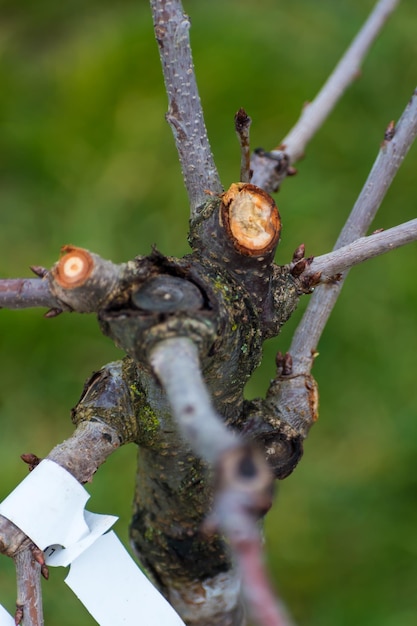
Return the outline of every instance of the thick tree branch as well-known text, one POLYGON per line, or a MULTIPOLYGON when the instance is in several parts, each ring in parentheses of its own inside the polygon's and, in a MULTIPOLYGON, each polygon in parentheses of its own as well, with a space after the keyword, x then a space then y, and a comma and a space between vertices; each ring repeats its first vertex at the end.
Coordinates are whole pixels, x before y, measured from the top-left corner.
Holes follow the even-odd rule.
POLYGON ((94 475, 100 465, 104 463, 111 454, 121 446, 121 439, 117 430, 109 425, 101 422, 97 420, 94 421, 82 422, 77 428, 74 433, 69 439, 58 445, 47 455, 48 459, 55 462, 72 474, 82 484, 92 481, 94 475))
POLYGON ((308 143, 329 115, 347 88, 358 75, 363 60, 369 49, 388 18, 398 4, 399 0, 379 0, 362 28, 320 91, 312 102, 305 105, 299 119, 295 125, 284 138, 278 148, 268 153, 255 153, 252 158, 251 166, 253 171, 251 182, 269 192, 276 191, 279 185, 288 173, 288 167, 303 156, 308 143))
POLYGON ((108 260, 104 260, 99 255, 74 246, 64 246, 61 251, 63 255, 60 259, 52 268, 48 275, 51 292, 55 294, 58 299, 73 310, 81 313, 96 312, 112 294, 117 287, 127 264, 117 265, 108 260))
POLYGON ((151 0, 151 4, 156 38, 158 44, 169 105, 167 120, 172 128, 190 204, 191 218, 195 217, 198 207, 206 201, 205 191, 209 190, 214 193, 221 193, 223 190, 210 147, 196 81, 189 39, 190 22, 184 12, 180 0, 151 0))
MULTIPOLYGON (((371 224, 376 213, 388 189, 417 134, 417 89, 413 94, 399 121, 392 138, 384 141, 370 174, 335 245, 335 250, 351 243, 364 235, 371 224)), ((340 292, 346 275, 335 284, 320 285, 316 290, 293 337, 290 349, 293 360, 293 370, 298 373, 310 371, 313 362, 317 344, 340 292)))

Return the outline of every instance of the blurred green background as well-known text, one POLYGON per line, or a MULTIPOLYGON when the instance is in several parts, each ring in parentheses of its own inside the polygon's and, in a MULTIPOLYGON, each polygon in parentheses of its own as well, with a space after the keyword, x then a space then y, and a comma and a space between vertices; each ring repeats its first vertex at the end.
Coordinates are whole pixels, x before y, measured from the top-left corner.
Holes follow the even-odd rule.
MULTIPOLYGON (((154 242, 164 254, 186 254, 187 202, 170 130, 164 120, 166 102, 149 9, 145 0, 88 0, 56 3, 49 0, 0 2, 0 277, 29 276, 29 264, 53 265, 63 244, 84 246, 118 263, 148 251, 154 242)), ((411 245, 353 270, 321 342, 315 372, 321 391, 320 419, 306 443, 304 459, 294 474, 280 486, 278 499, 266 525, 266 547, 273 580, 300 626, 409 626, 417 624, 417 316, 416 245, 411 245)), ((269 149, 277 145, 297 118, 303 102, 312 99, 374 3, 370 0, 295 0, 286 3, 275 0, 190 0, 185 7, 192 17, 192 39, 200 89, 215 157, 225 186, 238 179, 240 158, 233 127, 233 114, 243 105, 252 117, 252 145, 269 149)), ((371 167, 388 122, 399 117, 417 82, 416 8, 414 0, 404 0, 366 60, 360 80, 355 83, 310 145, 297 177, 286 181, 277 199, 285 226, 277 261, 286 263, 297 245, 305 241, 308 255, 329 251, 371 167)), ((0 311, 1 374, 0 379, 0 498, 4 498, 27 473, 18 455, 30 451, 42 456, 73 431, 68 412, 77 401, 86 376, 121 354, 100 334, 93 316, 66 315, 45 321, 40 310, 0 311)), ((129 446, 110 459, 94 479, 88 509, 120 515, 116 530, 126 544, 134 481, 135 449, 129 446)), ((414 146, 386 198, 373 228, 387 227, 416 217, 417 150, 414 146)), ((44 586, 46 625, 87 626, 95 623, 63 582, 65 572, 57 568, 44 586)), ((287 349, 301 309, 279 338, 266 344, 264 362, 248 386, 248 396, 263 394, 274 371, 274 352, 287 349)), ((0 561, 0 602, 13 612, 15 594, 13 565, 4 557, 0 561)))

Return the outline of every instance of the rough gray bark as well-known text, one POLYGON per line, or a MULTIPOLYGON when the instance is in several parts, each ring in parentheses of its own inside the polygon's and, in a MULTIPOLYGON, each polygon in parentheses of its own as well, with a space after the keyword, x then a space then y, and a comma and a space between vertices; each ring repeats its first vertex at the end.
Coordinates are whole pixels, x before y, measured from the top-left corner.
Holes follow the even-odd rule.
POLYGON ((40 575, 41 565, 34 559, 33 552, 30 545, 18 551, 14 558, 15 562, 17 579, 17 594, 15 618, 15 623, 20 624, 23 619, 26 624, 29 620, 38 624, 43 622, 43 614, 42 597, 40 587, 40 575))
POLYGON ((191 214, 195 214, 198 208, 205 200, 205 189, 218 194, 223 191, 214 161, 208 139, 200 99, 196 82, 189 40, 190 20, 183 11, 181 2, 177 0, 150 0, 154 22, 155 35, 159 50, 169 102, 169 108, 166 116, 174 135, 185 183, 189 197, 191 214))

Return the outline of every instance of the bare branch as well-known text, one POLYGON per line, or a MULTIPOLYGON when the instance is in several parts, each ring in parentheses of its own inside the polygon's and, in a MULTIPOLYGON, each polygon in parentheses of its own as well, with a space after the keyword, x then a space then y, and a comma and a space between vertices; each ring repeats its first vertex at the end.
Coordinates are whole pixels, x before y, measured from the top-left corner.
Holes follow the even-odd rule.
MULTIPOLYGON (((24 618, 24 626, 43 626, 41 591, 39 573, 47 574, 42 553, 21 530, 5 517, 0 516, 0 552, 13 557, 16 563, 18 594, 16 620, 24 618)), ((82 421, 70 438, 57 446, 51 451, 47 458, 55 462, 72 474, 80 483, 90 482, 98 467, 122 444, 122 433, 110 425, 103 422, 92 414, 89 421, 82 421)), ((117 392, 111 398, 113 403, 112 408, 117 410, 120 397, 124 393, 117 392)), ((103 393, 103 400, 110 397, 114 385, 110 385, 108 392, 103 393)), ((39 460, 33 455, 24 455, 27 461, 30 457, 39 460)), ((95 414, 101 413, 98 405, 95 414)), ((95 402, 101 399, 96 397, 95 402)), ((115 382, 119 379, 115 376, 115 382)))
POLYGON ((0 308, 19 309, 34 307, 61 308, 62 303, 52 294, 47 280, 37 278, 27 279, 4 279, 0 280, 0 308))
POLYGON ((110 296, 121 278, 127 264, 118 265, 84 249, 73 246, 64 246, 61 251, 63 255, 50 271, 45 271, 43 279, 12 279, 0 280, 0 308, 18 309, 31 307, 44 306, 51 307, 45 317, 52 317, 64 311, 91 312, 96 312, 104 302, 110 296))
POLYGON ((41 565, 34 559, 31 547, 29 546, 18 552, 15 558, 17 581, 17 597, 15 619, 15 623, 19 625, 23 619, 24 626, 44 626, 43 615, 42 597, 40 577, 41 565))
MULTIPOLYGON (((408 104, 399 121, 392 138, 384 141, 377 158, 367 180, 335 245, 335 249, 348 245, 365 234, 371 223, 389 187, 417 134, 417 89, 408 104)), ((335 284, 319 286, 313 295, 301 321, 293 337, 290 352, 293 358, 293 370, 297 373, 309 371, 312 365, 317 344, 343 285, 345 276, 335 284)))
POLYGON ((304 107, 300 119, 282 141, 286 152, 292 163, 304 155, 306 145, 321 126, 328 116, 349 85, 357 78, 362 63, 369 49, 387 20, 398 4, 400 0, 379 0, 366 22, 322 88, 313 101, 304 107))
POLYGON ((294 626, 293 620, 292 622, 283 603, 279 598, 275 598, 269 582, 265 575, 265 569, 263 561, 263 552, 259 539, 252 542, 248 542, 237 552, 239 560, 239 567, 243 574, 243 586, 253 617, 258 625, 273 626, 294 626))
POLYGON ((227 536, 236 556, 242 579, 242 587, 252 616, 258 626, 292 626, 292 623, 282 603, 275 596, 270 586, 263 560, 262 544, 258 529, 250 518, 244 514, 245 504, 237 494, 226 490, 216 497, 216 513, 223 520, 223 530, 227 536))
POLYGON ((223 190, 210 147, 196 81, 189 39, 190 22, 185 14, 180 0, 151 0, 151 4, 156 38, 159 48, 169 105, 167 119, 173 131, 186 188, 188 193, 191 211, 191 218, 195 217, 198 207, 204 203, 207 198, 205 190, 220 194, 223 190))
POLYGON ((235 128, 239 141, 241 152, 240 182, 244 182, 249 183, 251 178, 250 165, 250 152, 249 131, 252 120, 247 114, 245 110, 242 108, 235 114, 235 128))
POLYGON ((282 141, 279 148, 268 153, 254 154, 252 158, 252 165, 253 175, 251 182, 269 192, 276 191, 280 183, 287 174, 288 166, 294 163, 304 155, 306 145, 321 126, 333 109, 347 88, 358 75, 362 63, 367 52, 390 15, 398 4, 400 0, 379 0, 362 28, 320 91, 312 102, 305 105, 298 121, 282 141))
POLYGON ((417 219, 414 219, 400 225, 384 231, 373 234, 367 237, 360 238, 347 245, 337 249, 327 254, 314 258, 306 273, 312 273, 321 272, 321 279, 330 278, 340 272, 346 271, 353 266, 366 260, 380 255, 417 240, 417 219))

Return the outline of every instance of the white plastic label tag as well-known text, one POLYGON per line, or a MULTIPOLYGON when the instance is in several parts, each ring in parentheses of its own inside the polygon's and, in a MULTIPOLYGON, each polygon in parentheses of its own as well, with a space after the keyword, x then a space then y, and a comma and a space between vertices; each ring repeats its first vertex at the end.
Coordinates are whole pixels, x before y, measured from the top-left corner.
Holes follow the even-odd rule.
MULTIPOLYGON (((52 461, 43 460, 0 505, 0 514, 7 518, 22 530, 45 554, 46 563, 51 566, 71 566, 66 582, 101 626, 121 626, 140 619, 141 626, 184 626, 183 622, 174 610, 141 571, 113 532, 103 535, 116 521, 117 517, 92 513, 84 510, 89 494, 70 473, 52 461)), ((14 626, 14 620, 0 604, 0 626, 14 626)))
POLYGON ((80 539, 77 543, 70 545, 66 548, 59 544, 51 545, 44 550, 46 564, 49 566, 66 566, 71 563, 82 553, 100 537, 116 522, 118 518, 114 516, 96 514, 85 510, 84 515, 85 520, 89 529, 89 534, 80 539))
MULTIPOLYGON (((90 534, 90 530, 84 515, 84 507, 90 496, 84 488, 72 475, 59 465, 49 460, 43 460, 17 487, 0 505, 0 514, 7 518, 23 531, 42 550, 52 544, 58 544, 65 547, 71 546, 90 534)), ((118 518, 112 516, 103 516, 108 518, 108 526, 102 532, 111 527, 118 518)))
POLYGON ((71 564, 70 571, 65 581, 101 626, 115 626, 138 623, 142 626, 184 626, 183 622, 174 610, 140 570, 112 530, 100 538, 71 564))
POLYGON ((0 626, 15 626, 15 621, 9 613, 0 605, 0 626))

